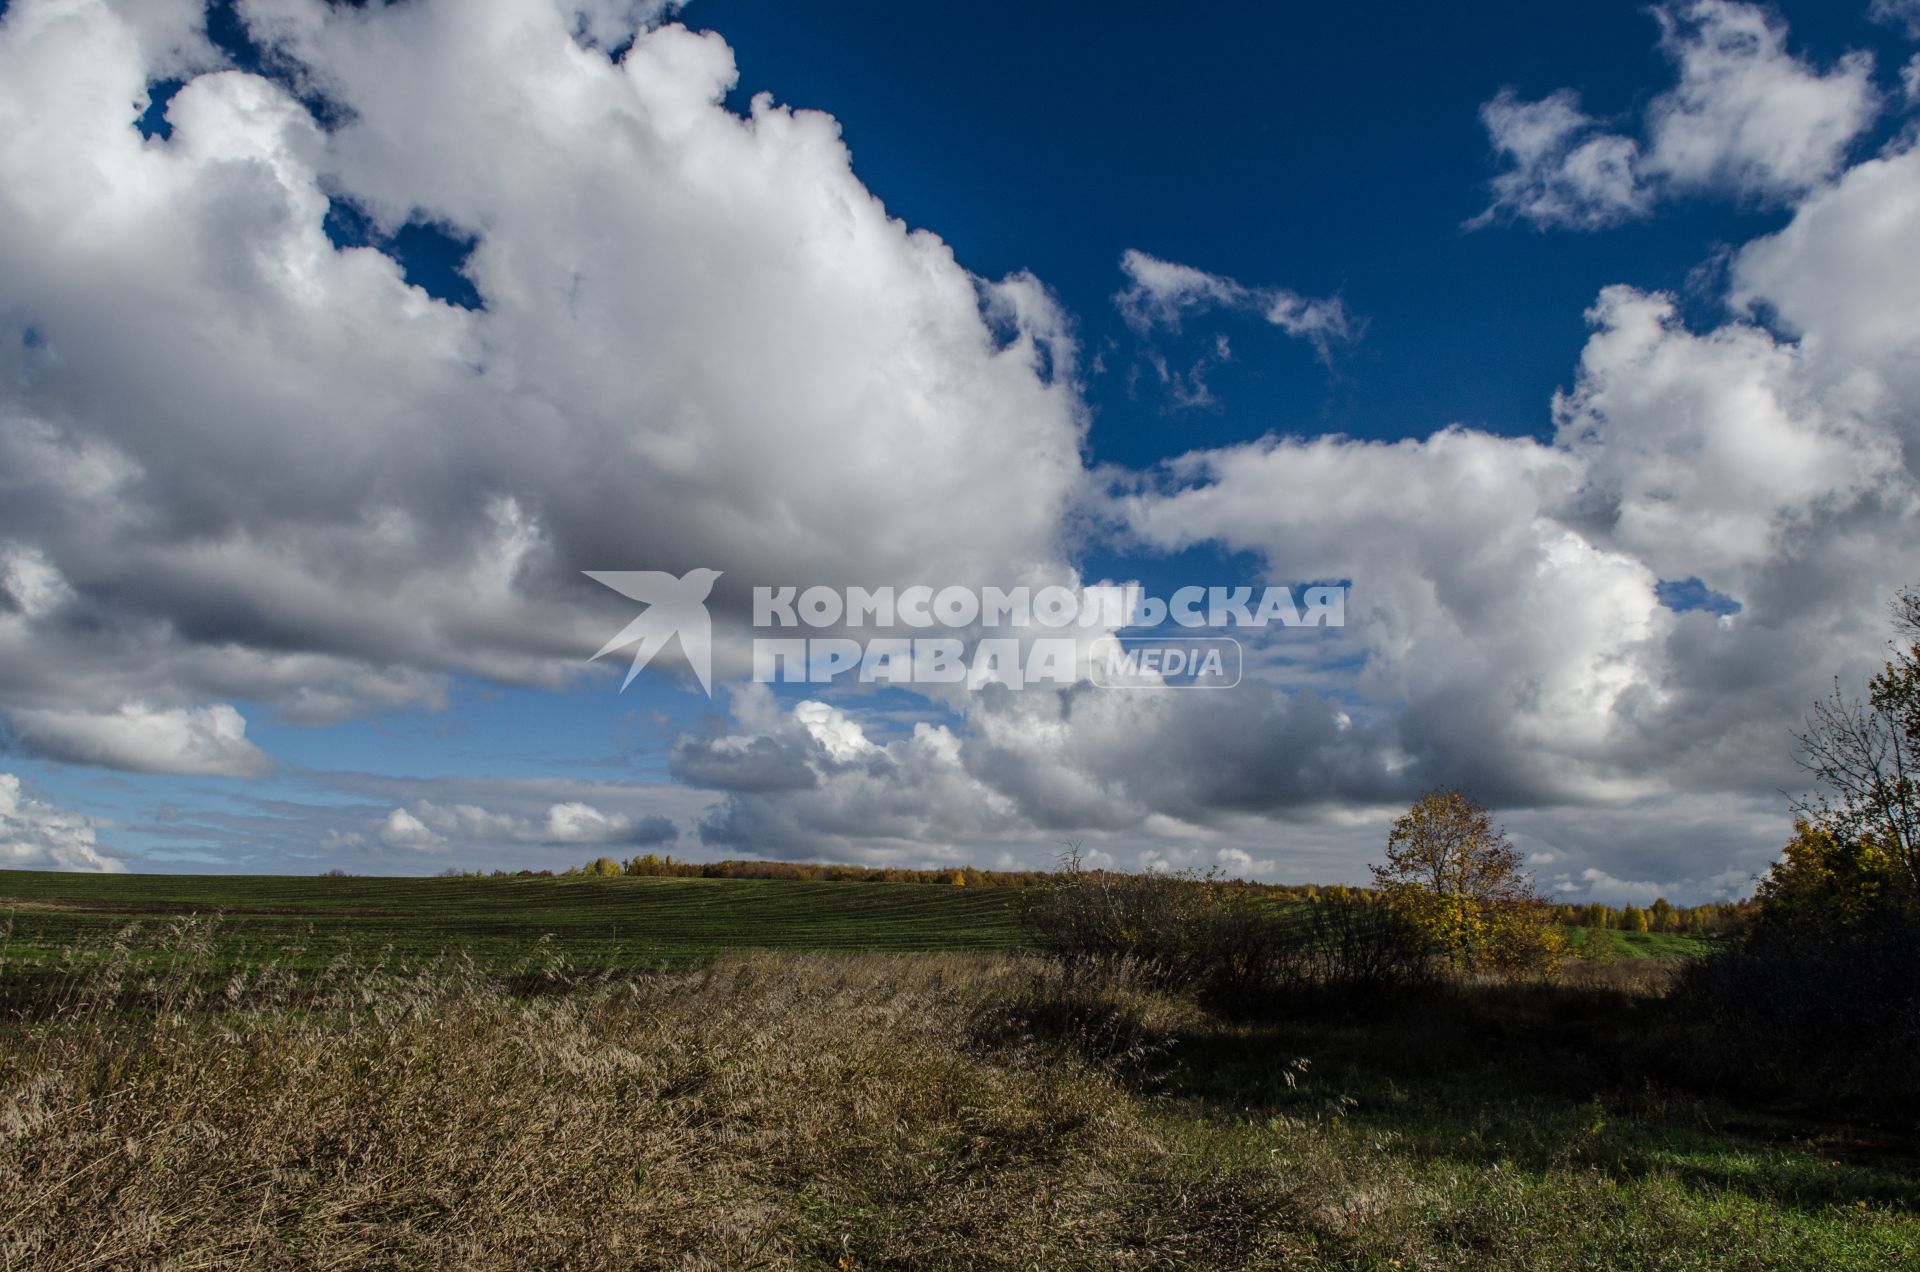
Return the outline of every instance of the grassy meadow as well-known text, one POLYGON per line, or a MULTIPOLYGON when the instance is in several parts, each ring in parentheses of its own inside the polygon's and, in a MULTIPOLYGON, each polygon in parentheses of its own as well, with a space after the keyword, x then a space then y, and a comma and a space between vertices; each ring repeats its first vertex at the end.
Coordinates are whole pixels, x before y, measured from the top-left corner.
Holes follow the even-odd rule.
POLYGON ((930 885, 662 879, 232 879, 4 874, 0 912, 11 915, 0 1038, 0 1268, 238 1267, 457 1268, 1890 1268, 1920 1266, 1920 1164, 1911 1128, 1840 1119, 1808 1100, 1764 1105, 1670 1079, 1662 1059, 1691 1043, 1665 1006, 1667 985, 1698 943, 1664 934, 1604 932, 1619 957, 1574 960, 1553 976, 1459 978, 1387 1001, 1247 1016, 1221 1013, 1129 966, 1075 967, 1028 953, 1011 891, 930 885))
POLYGON ((1578 927, 1566 927, 1562 933, 1575 951, 1593 957, 1602 945, 1608 947, 1614 957, 1631 960, 1664 960, 1693 957, 1706 951, 1707 941, 1681 933, 1665 932, 1646 932, 1578 927))

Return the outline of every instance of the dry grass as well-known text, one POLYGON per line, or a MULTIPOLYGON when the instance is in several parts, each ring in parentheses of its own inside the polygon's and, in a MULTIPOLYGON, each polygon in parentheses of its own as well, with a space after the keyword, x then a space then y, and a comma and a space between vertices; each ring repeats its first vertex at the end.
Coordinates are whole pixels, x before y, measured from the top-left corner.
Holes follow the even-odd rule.
MULTIPOLYGON (((38 994, 32 1014, 0 1029, 0 1266, 7 1268, 453 1268, 1764 1267, 1846 1251, 1781 1209, 1665 1175, 1638 1181, 1602 1171, 1571 1149, 1537 1171, 1469 1169, 1448 1157, 1400 1152, 1388 1136, 1348 1121, 1337 1088, 1315 1092, 1290 1054, 1240 1059, 1264 1075, 1239 1109, 1178 1092, 1171 1039, 1250 1037, 1120 970, 1080 979, 1015 956, 766 956, 722 961, 696 973, 575 981, 551 971, 504 979, 458 963, 409 972, 341 966, 320 977, 258 970, 218 979, 205 930, 189 930, 164 948, 167 975, 142 972, 153 956, 124 942, 38 994)), ((1846 1210, 1830 1225, 1875 1267, 1912 1248, 1899 1218, 1846 1210)))
MULTIPOLYGON (((192 959, 158 982, 107 965, 69 983, 56 1010, 10 1031, 0 1046, 0 1259, 8 1268, 421 1267, 1090 1266, 1287 1261, 1340 1197, 1302 1194, 1272 1170, 1193 1162, 1159 1141, 1137 1104, 1095 1060, 1021 1034, 1018 1018, 1047 998, 1046 975, 1005 957, 747 957, 690 974, 586 985, 564 994, 519 997, 468 967, 403 976, 343 971, 318 985, 242 975, 208 993, 195 987, 192 959)), ((1081 1020, 1067 1032, 1086 1039, 1104 1029, 1108 1055, 1131 1050, 1109 1027, 1081 1020)), ((1095 1017, 1148 1011, 1121 986, 1095 1017)))

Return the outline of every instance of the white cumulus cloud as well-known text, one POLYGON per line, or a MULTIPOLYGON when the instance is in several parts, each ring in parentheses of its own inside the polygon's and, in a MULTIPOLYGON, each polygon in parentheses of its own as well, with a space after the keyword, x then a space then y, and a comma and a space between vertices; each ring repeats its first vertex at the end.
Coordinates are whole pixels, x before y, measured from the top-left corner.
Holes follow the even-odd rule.
POLYGON ((387 847, 413 852, 434 853, 445 852, 448 843, 444 837, 430 828, 417 816, 403 808, 393 808, 379 828, 378 837, 387 847))
POLYGON ((17 775, 0 772, 0 863, 10 868, 102 872, 124 872, 124 863, 97 841, 94 823, 86 816, 59 808, 27 793, 17 775))
POLYGON ((1823 71, 1789 51, 1785 25, 1765 7, 1731 0, 1695 0, 1656 7, 1661 49, 1675 66, 1677 82, 1647 105, 1641 139, 1614 132, 1582 109, 1578 94, 1564 89, 1530 102, 1505 89, 1481 109, 1492 146, 1507 166, 1492 182, 1493 201, 1468 227, 1511 218, 1540 227, 1601 228, 1645 216, 1662 199, 1705 191, 1768 204, 1789 200, 1828 183, 1843 167, 1849 148, 1880 112, 1870 54, 1851 52, 1823 71))
MULTIPOLYGON (((1062 519, 1082 483, 1076 354, 1063 314, 1033 278, 979 279, 939 239, 895 220, 854 175, 835 120, 757 97, 744 117, 721 105, 737 74, 721 39, 648 21, 652 7, 543 0, 435 0, 360 9, 306 0, 249 0, 237 8, 255 40, 333 110, 326 128, 279 81, 220 67, 193 5, 19 0, 0 29, 0 348, 0 543, 8 548, 0 706, 110 715, 134 699, 173 712, 245 697, 309 722, 443 699, 449 674, 552 687, 576 678, 618 607, 578 571, 625 566, 640 543, 657 569, 753 565, 763 576, 978 580, 1014 572, 1065 577, 1062 519), (409 222, 441 225, 476 242, 466 266, 480 309, 433 300, 376 247, 335 248, 324 226, 346 207, 386 234, 409 222), (188 80, 165 107, 171 136, 143 138, 134 126, 152 83, 172 75, 188 80)), ((714 601, 723 625, 744 611, 748 574, 732 567, 714 601)))
POLYGON ((16 740, 36 753, 57 760, 139 772, 226 776, 258 776, 272 769, 271 761, 246 736, 246 720, 233 706, 222 703, 196 708, 156 708, 140 702, 128 702, 116 710, 101 712, 44 708, 8 710, 5 718, 16 740))

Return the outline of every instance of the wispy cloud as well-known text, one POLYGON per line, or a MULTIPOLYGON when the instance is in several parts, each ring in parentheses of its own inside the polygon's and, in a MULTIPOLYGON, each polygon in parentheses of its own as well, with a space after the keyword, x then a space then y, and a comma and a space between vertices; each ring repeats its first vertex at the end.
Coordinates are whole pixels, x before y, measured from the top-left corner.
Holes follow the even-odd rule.
POLYGON ((1769 205, 1791 200, 1831 180, 1842 168, 1848 149, 1880 112, 1870 54, 1849 53, 1825 71, 1788 52, 1786 28, 1769 10, 1734 0, 1694 0, 1653 9, 1661 30, 1660 46, 1676 68, 1677 82, 1647 105, 1640 139, 1616 132, 1584 111, 1578 94, 1567 88, 1531 102, 1506 89, 1482 107, 1482 120, 1505 169, 1493 179, 1491 205, 1466 224, 1471 229, 1510 219, 1541 227, 1602 228, 1646 216, 1661 199, 1692 193, 1716 193, 1769 205))

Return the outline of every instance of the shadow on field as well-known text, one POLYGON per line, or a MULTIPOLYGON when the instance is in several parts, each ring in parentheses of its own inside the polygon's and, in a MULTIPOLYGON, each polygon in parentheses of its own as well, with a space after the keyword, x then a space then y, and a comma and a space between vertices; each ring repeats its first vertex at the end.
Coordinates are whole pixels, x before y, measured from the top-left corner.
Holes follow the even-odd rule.
POLYGON ((1661 993, 1674 968, 1645 961, 1611 968, 1575 969, 1570 980, 1452 982, 1352 1003, 1308 998, 1262 1018, 1236 1020, 1202 1012, 1177 1018, 1162 1033, 1140 1032, 1123 1076, 1136 1091, 1209 1121, 1245 1125, 1287 1119, 1342 1123, 1430 1169, 1516 1170, 1538 1174, 1575 1170, 1626 1180, 1655 1174, 1805 1210, 1864 1204, 1901 1210, 1920 1208, 1920 1146, 1906 1128, 1845 1121, 1801 1107, 1763 1106, 1693 1087, 1669 1060, 1690 1028, 1661 993))

